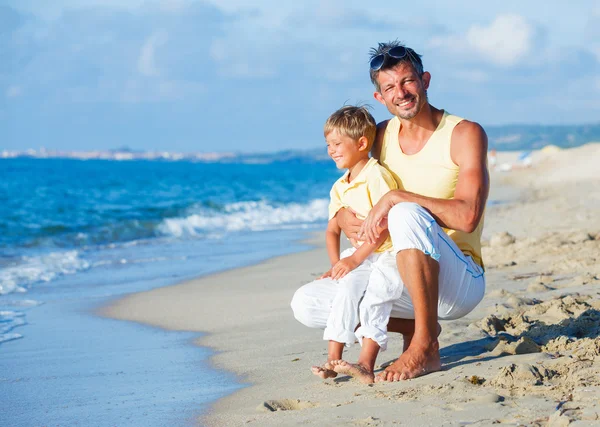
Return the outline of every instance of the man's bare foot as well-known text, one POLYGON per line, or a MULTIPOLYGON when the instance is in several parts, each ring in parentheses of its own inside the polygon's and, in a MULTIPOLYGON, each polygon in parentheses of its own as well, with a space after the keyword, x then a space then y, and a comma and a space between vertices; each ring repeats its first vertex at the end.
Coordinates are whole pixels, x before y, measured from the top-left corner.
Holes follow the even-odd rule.
MULTIPOLYGON (((411 343, 413 335, 411 334, 403 334, 403 352, 405 352, 409 347, 411 343)), ((440 324, 438 322, 437 327, 437 338, 441 334, 442 328, 440 324)))
POLYGON ((429 373, 441 370, 441 364, 439 352, 439 345, 436 341, 433 345, 418 348, 414 346, 408 348, 404 352, 396 361, 387 367, 384 371, 377 375, 375 381, 379 382, 384 381, 388 381, 392 382, 414 378, 425 375, 429 373))
POLYGON ((362 366, 358 364, 354 364, 347 362, 343 360, 333 360, 329 362, 335 372, 348 375, 358 380, 364 384, 372 384, 374 381, 374 374, 367 369, 362 366))
POLYGON ((322 366, 313 366, 311 369, 312 373, 317 376, 323 379, 334 378, 338 375, 338 373, 334 371, 329 361, 322 366))

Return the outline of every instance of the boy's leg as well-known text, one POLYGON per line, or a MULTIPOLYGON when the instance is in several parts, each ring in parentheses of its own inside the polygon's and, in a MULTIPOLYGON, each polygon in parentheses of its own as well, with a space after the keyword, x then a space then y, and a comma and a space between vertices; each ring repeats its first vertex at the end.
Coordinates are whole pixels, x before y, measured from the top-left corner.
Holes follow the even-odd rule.
POLYGON ((330 340, 328 344, 328 355, 327 362, 321 366, 312 366, 311 370, 313 374, 323 379, 332 378, 336 377, 338 373, 332 369, 333 367, 330 362, 342 359, 342 355, 345 344, 337 341, 330 340))
MULTIPOLYGON (((322 338, 329 341, 327 362, 321 366, 312 366, 312 373, 322 378, 330 378, 338 375, 332 368, 329 362, 341 359, 344 345, 349 346, 356 342, 354 332, 359 322, 358 309, 359 303, 363 296, 366 287, 368 283, 371 270, 371 264, 379 255, 373 255, 337 282, 336 287, 336 294, 331 304, 331 310, 327 320, 327 324, 322 338)), ((341 258, 348 257, 356 250, 352 248, 343 252, 341 258)))
POLYGON ((375 361, 380 348, 376 342, 368 338, 363 338, 360 355, 357 364, 350 363, 342 359, 336 360, 332 360, 329 364, 335 372, 351 376, 365 384, 370 384, 374 382, 374 371, 375 361))
POLYGON ((365 293, 360 309, 360 326, 356 332, 356 336, 362 344, 363 339, 366 338, 375 341, 382 351, 386 351, 388 338, 387 331, 387 327, 394 302, 400 298, 404 291, 404 286, 399 276, 396 264, 395 257, 392 253, 384 253, 375 264, 369 280, 369 284, 365 293))
MULTIPOLYGON (((290 305, 293 311, 296 320, 308 327, 312 328, 325 329, 332 310, 333 302, 337 295, 340 282, 329 278, 318 279, 302 286, 295 292, 290 305)), ((347 256, 348 251, 352 251, 352 248, 343 252, 341 256, 347 256)))
POLYGON ((357 364, 353 364, 342 360, 331 363, 336 372, 353 376, 363 383, 374 383, 374 369, 377 356, 380 349, 386 350, 387 342, 387 325, 394 300, 400 297, 403 287, 398 275, 394 255, 388 253, 383 255, 374 263, 372 272, 369 279, 369 283, 360 307, 360 325, 355 334, 361 342, 361 350, 357 364))
POLYGON ((350 346, 356 341, 355 332, 356 328, 359 322, 359 304, 366 290, 371 272, 371 262, 367 260, 338 281, 336 295, 333 300, 331 306, 331 311, 327 320, 327 324, 323 335, 323 339, 336 341, 350 346))

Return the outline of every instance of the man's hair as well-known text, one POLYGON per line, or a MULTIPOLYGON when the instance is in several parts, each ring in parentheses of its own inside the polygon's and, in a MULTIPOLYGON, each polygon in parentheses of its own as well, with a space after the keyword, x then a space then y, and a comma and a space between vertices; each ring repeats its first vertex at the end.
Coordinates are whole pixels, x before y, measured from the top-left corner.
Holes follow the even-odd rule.
POLYGON ((324 136, 327 137, 332 131, 337 130, 340 134, 351 138, 356 141, 363 136, 367 138, 367 152, 371 149, 376 133, 376 124, 375 120, 368 110, 366 106, 354 106, 346 105, 334 112, 327 120, 324 126, 324 136))
POLYGON ((370 57, 369 62, 379 55, 384 54, 385 58, 382 67, 378 70, 374 70, 370 68, 370 79, 378 91, 380 91, 380 87, 377 78, 380 71, 390 69, 401 63, 406 63, 411 65, 420 78, 423 73, 423 65, 421 60, 421 56, 412 49, 406 46, 398 40, 394 40, 386 43, 379 43, 377 48, 371 48, 369 53, 370 57), (394 47, 404 47, 408 53, 402 58, 394 58, 386 54, 394 47))

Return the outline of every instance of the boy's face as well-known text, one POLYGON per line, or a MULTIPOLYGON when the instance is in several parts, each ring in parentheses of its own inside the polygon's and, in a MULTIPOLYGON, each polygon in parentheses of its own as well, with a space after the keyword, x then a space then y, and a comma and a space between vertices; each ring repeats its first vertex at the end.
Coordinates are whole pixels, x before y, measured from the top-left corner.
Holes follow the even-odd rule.
POLYGON ((328 154, 334 161, 338 169, 347 169, 353 166, 366 156, 368 157, 368 153, 366 150, 366 138, 362 137, 357 141, 348 136, 339 133, 337 129, 335 129, 326 136, 326 141, 328 149, 328 154))

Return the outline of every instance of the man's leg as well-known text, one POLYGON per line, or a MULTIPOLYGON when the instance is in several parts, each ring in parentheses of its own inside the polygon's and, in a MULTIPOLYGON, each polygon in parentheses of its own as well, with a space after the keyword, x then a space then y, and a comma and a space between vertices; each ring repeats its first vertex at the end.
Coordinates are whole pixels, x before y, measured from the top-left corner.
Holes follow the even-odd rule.
POLYGON ((439 263, 418 249, 408 249, 398 252, 397 257, 398 268, 403 282, 411 297, 414 309, 415 320, 407 322, 394 322, 404 329, 403 334, 405 340, 409 337, 409 345, 405 342, 405 350, 398 360, 388 367, 377 379, 381 380, 394 381, 412 378, 441 369, 438 338, 438 285, 439 263), (410 335, 410 323, 414 324, 414 334, 410 335))
MULTIPOLYGON (((408 319, 394 318, 390 317, 388 324, 388 332, 400 333, 403 337, 403 352, 407 350, 410 345, 412 339, 414 335, 415 329, 415 321, 412 319, 408 319)), ((441 326, 438 321, 437 326, 437 336, 439 336, 442 330, 441 326)))
POLYGON ((378 376, 378 380, 394 380, 410 378, 440 369, 439 346, 437 339, 440 329, 437 319, 455 319, 464 316, 476 306, 483 296, 485 285, 483 270, 461 252, 426 210, 413 203, 401 203, 393 207, 388 216, 388 225, 397 255, 397 262, 401 278, 407 291, 394 303, 388 330, 402 333, 405 339, 403 355, 383 373, 378 376))

